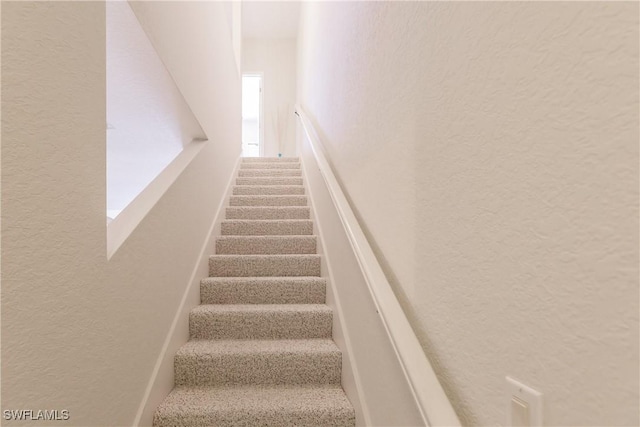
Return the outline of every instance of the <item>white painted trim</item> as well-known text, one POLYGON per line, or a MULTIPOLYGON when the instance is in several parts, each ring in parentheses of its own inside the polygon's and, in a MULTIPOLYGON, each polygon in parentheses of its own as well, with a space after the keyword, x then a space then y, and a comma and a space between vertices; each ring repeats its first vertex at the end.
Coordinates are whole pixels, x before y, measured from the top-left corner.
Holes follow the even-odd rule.
MULTIPOLYGON (((194 285, 199 286, 201 279, 198 275, 203 264, 208 265, 210 256, 213 252, 213 238, 217 233, 224 215, 224 210, 228 203, 241 161, 241 157, 238 158, 226 186, 225 194, 219 204, 210 227, 206 238, 199 253, 198 260, 195 264, 190 278, 179 305, 156 362, 134 420, 133 427, 139 426, 147 405, 148 400, 159 373, 161 367, 167 356, 167 352, 176 332, 176 326, 179 322, 180 316, 183 314, 188 296, 192 291, 194 285)), ((168 355, 173 359, 175 355, 168 355)))
MULTIPOLYGON (((363 425, 368 426, 372 425, 371 415, 366 401, 364 398, 363 387, 357 363, 353 355, 353 347, 349 333, 343 321, 345 317, 334 277, 333 271, 329 262, 325 262, 325 264, 328 276, 327 280, 331 287, 335 303, 334 309, 339 321, 340 328, 344 341, 345 348, 341 350, 347 355, 348 361, 352 371, 356 388, 358 391, 358 399, 364 423, 363 425)), ((319 248, 323 261, 328 260, 324 247, 324 233, 320 221, 317 221, 318 216, 315 208, 315 204, 311 202, 311 207, 314 223, 317 229, 319 248)), ((302 166, 304 181, 308 183, 307 171, 304 162, 302 166)), ((310 185, 305 186, 309 194, 309 199, 313 201, 313 191, 310 185)))
POLYGON ((185 147, 176 157, 129 205, 115 218, 107 225, 107 259, 110 259, 171 186, 180 175, 197 155, 210 141, 194 140, 185 147))
POLYGON ((417 338, 384 273, 323 153, 320 140, 311 123, 300 106, 296 106, 296 110, 323 178, 357 259, 378 312, 418 407, 423 420, 427 426, 461 426, 460 422, 417 338))

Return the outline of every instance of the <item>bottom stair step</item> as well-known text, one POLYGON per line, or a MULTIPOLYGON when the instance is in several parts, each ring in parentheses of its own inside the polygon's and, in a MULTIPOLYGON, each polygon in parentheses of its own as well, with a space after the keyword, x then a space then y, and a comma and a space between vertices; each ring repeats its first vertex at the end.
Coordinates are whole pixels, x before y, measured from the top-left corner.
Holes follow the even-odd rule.
POLYGON ((153 423, 153 427, 204 426, 316 426, 355 427, 355 412, 340 386, 252 386, 250 387, 176 387, 155 412, 153 423))

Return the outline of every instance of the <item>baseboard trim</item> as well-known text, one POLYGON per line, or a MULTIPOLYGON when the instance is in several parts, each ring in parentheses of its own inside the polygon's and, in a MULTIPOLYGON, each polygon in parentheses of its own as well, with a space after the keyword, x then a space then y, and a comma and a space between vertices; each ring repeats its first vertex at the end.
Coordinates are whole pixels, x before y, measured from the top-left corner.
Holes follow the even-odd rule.
MULTIPOLYGON (((193 292, 194 286, 199 288, 201 272, 204 268, 208 268, 209 256, 213 253, 214 247, 214 242, 213 238, 217 233, 224 215, 224 210, 228 204, 234 181, 237 175, 242 157, 238 157, 227 184, 225 193, 219 204, 205 240, 204 241, 196 263, 192 271, 188 284, 183 294, 182 298, 155 364, 154 369, 149 380, 134 420, 132 426, 135 427, 139 426, 143 418, 151 417, 156 406, 149 408, 149 398, 158 378, 159 373, 162 366, 167 363, 168 356, 173 362, 174 354, 168 355, 168 349, 176 333, 176 327, 182 316, 188 316, 188 311, 185 312, 185 305, 189 295, 193 292)), ((173 367, 173 363, 169 364, 173 367)))

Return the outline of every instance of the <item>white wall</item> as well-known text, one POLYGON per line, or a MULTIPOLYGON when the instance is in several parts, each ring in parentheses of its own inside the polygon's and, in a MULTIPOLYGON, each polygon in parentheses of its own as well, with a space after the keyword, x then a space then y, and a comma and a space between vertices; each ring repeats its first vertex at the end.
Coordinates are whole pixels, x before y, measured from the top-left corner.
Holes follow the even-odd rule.
POLYGON ((106 195, 106 113, 105 2, 19 2, 2 4, 2 325, 2 409, 68 409, 72 418, 63 425, 86 426, 130 426, 142 414, 141 425, 149 425, 150 417, 143 407, 155 404, 172 386, 173 366, 165 362, 188 336, 186 310, 199 302, 187 292, 207 271, 200 261, 201 250, 209 244, 208 234, 240 151, 240 82, 222 4, 198 2, 137 4, 136 13, 143 17, 155 46, 210 140, 107 262, 105 205, 106 195), (157 393, 144 396, 150 385, 157 385, 157 393), (171 325, 178 323, 175 336, 168 335, 171 325), (182 297, 187 304, 179 310, 182 297))
MULTIPOLYGON (((227 58, 229 47, 233 55, 233 47, 229 28, 224 15, 224 3, 216 4, 196 4, 199 2, 168 2, 161 4, 139 1, 135 1, 130 4, 141 24, 166 66, 197 119, 208 136, 226 130, 233 130, 234 139, 225 143, 232 146, 235 154, 240 154, 241 144, 239 133, 241 127, 240 104, 240 77, 237 71, 228 67, 227 58), (223 91, 222 82, 227 82, 233 86, 223 91)), ((227 147, 219 140, 215 145, 221 147, 227 147)), ((228 164, 227 168, 232 168, 233 164, 228 164)))
POLYGON ((107 2, 107 51, 107 152, 107 213, 113 218, 123 209, 182 151, 183 146, 195 139, 207 138, 152 45, 127 2, 107 2))
POLYGON ((638 3, 458 3, 320 2, 303 4, 299 51, 299 100, 315 123, 335 170, 447 392, 465 425, 504 425, 506 416, 505 375, 511 375, 545 394, 545 425, 638 425, 638 120, 638 3))
POLYGON ((127 380, 115 385, 127 369, 116 368, 116 363, 125 361, 115 352, 121 337, 111 335, 113 291, 107 284, 105 248, 106 153, 105 134, 105 3, 52 3, 22 2, 2 4, 2 138, 2 409, 68 409, 75 423, 90 425, 103 416, 117 426, 131 419, 131 409, 117 397, 127 389, 127 380))
MULTIPOLYGON (((209 138, 210 145, 202 155, 191 182, 181 190, 191 194, 189 203, 177 202, 171 206, 179 212, 206 209, 209 221, 206 231, 201 229, 198 244, 187 239, 179 240, 190 246, 187 253, 194 255, 191 259, 196 268, 181 290, 184 306, 178 297, 171 300, 170 307, 171 322, 158 328, 164 333, 165 347, 156 349, 156 370, 147 385, 150 393, 140 404, 138 416, 140 425, 151 425, 153 411, 173 388, 174 356, 178 348, 189 339, 188 314, 191 308, 199 303, 199 280, 208 275, 207 254, 211 253, 210 235, 213 217, 224 202, 225 193, 241 151, 241 78, 234 49, 233 36, 229 30, 223 2, 131 2, 132 7, 141 24, 176 82, 188 104, 209 138)), ((183 227, 190 228, 189 219, 177 214, 174 231, 179 235, 183 227)), ((175 255, 177 248, 167 252, 175 255)))
POLYGON ((242 6, 240 2, 232 2, 226 1, 223 3, 228 25, 233 45, 237 68, 238 68, 238 73, 241 73, 241 58, 242 54, 241 50, 242 38, 242 6))
POLYGON ((264 142, 263 155, 267 157, 276 157, 280 151, 284 157, 295 156, 295 122, 294 107, 296 100, 296 53, 297 45, 295 39, 261 38, 257 39, 244 39, 242 45, 242 65, 243 73, 259 72, 264 74, 263 82, 264 128, 264 142), (283 120, 284 126, 283 138, 277 138, 276 127, 278 117, 283 120))

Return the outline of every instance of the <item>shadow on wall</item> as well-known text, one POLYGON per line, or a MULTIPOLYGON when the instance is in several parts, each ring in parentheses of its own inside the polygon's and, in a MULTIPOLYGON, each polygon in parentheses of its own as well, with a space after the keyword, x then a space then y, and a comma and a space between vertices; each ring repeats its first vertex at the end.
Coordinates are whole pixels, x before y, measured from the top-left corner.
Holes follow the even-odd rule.
POLYGON ((206 135, 197 121, 169 73, 127 2, 107 2, 107 218, 113 219, 182 151, 185 145, 196 139, 206 139, 206 135))

